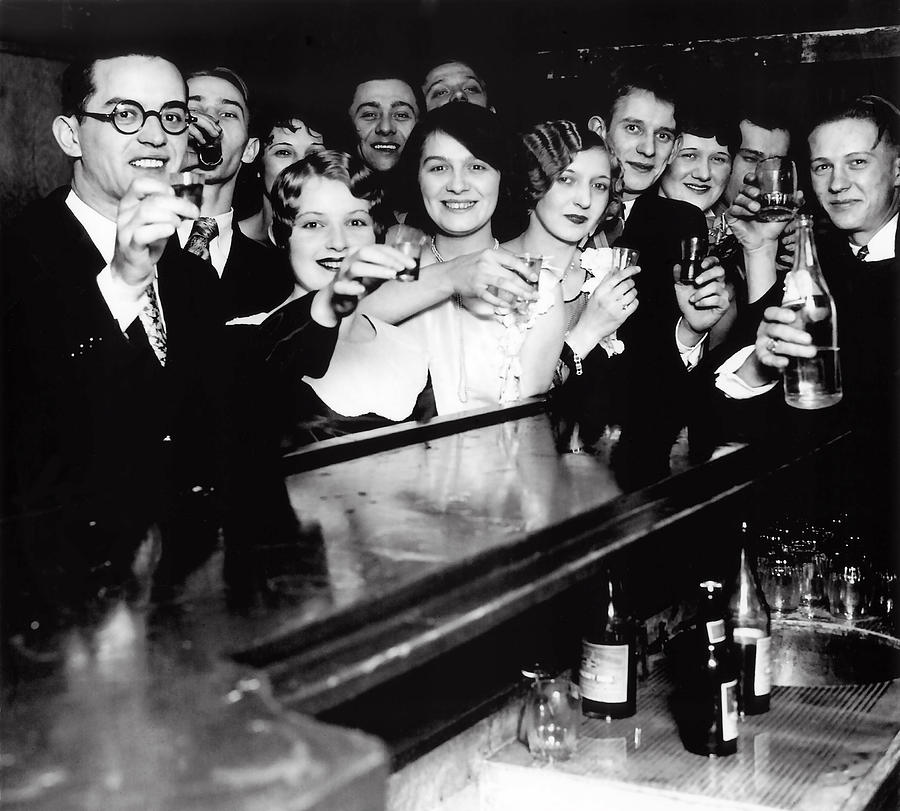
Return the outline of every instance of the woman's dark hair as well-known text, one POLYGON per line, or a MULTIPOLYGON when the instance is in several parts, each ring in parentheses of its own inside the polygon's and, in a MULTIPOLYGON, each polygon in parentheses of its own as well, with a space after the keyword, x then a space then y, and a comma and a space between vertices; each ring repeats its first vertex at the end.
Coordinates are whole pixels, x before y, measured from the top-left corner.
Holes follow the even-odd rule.
POLYGON ((429 234, 435 234, 437 227, 426 213, 419 183, 419 170, 426 139, 436 133, 442 133, 461 143, 474 157, 488 164, 500 173, 501 179, 497 208, 492 219, 492 228, 498 237, 504 230, 504 223, 508 221, 511 198, 508 183, 511 167, 511 141, 500 119, 491 111, 474 104, 448 104, 424 114, 412 131, 396 168, 397 189, 407 214, 406 222, 421 228, 429 234))
MULTIPOLYGON (((378 193, 379 185, 373 181, 372 172, 360 162, 356 162, 349 154, 332 150, 309 153, 302 159, 285 168, 275 180, 271 193, 273 213, 272 231, 276 245, 281 248, 287 247, 298 211, 297 203, 307 180, 318 177, 339 181, 347 186, 353 196, 371 203, 370 212, 378 206, 381 201, 378 193)), ((373 213, 373 222, 379 222, 379 218, 373 213)), ((376 226, 376 237, 380 235, 376 226)))
POLYGON ((519 193, 524 207, 531 210, 571 164, 579 152, 597 148, 606 153, 610 162, 610 195, 605 217, 616 215, 620 208, 622 188, 621 179, 621 165, 602 136, 589 129, 582 134, 573 122, 566 120, 556 120, 538 124, 521 135, 516 174, 519 193))
POLYGON ((677 131, 679 135, 690 134, 700 138, 712 138, 727 149, 732 158, 736 155, 741 146, 742 138, 738 124, 739 120, 726 104, 724 109, 714 109, 705 98, 703 102, 683 104, 677 119, 677 131))

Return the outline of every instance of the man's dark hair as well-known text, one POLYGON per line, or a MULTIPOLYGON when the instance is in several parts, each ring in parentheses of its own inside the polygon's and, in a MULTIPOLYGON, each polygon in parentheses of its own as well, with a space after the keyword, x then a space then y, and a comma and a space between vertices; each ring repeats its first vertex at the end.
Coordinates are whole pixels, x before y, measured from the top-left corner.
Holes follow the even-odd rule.
POLYGON ((663 67, 659 65, 642 65, 640 66, 622 66, 616 69, 612 74, 607 97, 608 101, 604 108, 607 112, 607 126, 611 122, 615 107, 619 100, 635 90, 650 92, 661 101, 669 103, 677 108, 677 99, 675 91, 666 78, 663 67))
POLYGON ((889 147, 896 150, 900 148, 900 109, 890 101, 878 95, 864 95, 850 102, 835 106, 816 119, 811 130, 821 125, 847 119, 869 121, 875 126, 877 134, 873 147, 884 138, 889 147))
POLYGON ((417 84, 410 79, 408 71, 401 66, 386 64, 368 69, 365 74, 360 74, 348 79, 345 83, 347 91, 344 95, 346 105, 344 109, 348 111, 351 119, 353 115, 351 107, 353 98, 358 87, 367 82, 396 80, 405 83, 411 90, 420 116, 425 109, 423 96, 417 84))
POLYGON ((74 116, 79 114, 84 107, 88 99, 96 90, 94 71, 97 59, 91 59, 71 63, 62 74, 62 113, 67 116, 74 116))
POLYGON ((62 89, 61 98, 61 107, 63 115, 79 117, 89 99, 96 91, 95 70, 98 62, 116 58, 135 57, 168 61, 167 57, 155 54, 136 52, 129 53, 109 53, 70 63, 63 73, 61 80, 62 89))
POLYGON ((203 69, 194 71, 186 76, 186 82, 193 78, 208 77, 218 78, 227 82, 237 89, 241 95, 249 118, 250 108, 249 89, 247 84, 242 77, 233 70, 229 68, 220 66, 209 69, 203 69))
POLYGON ((736 108, 736 120, 738 124, 742 121, 746 120, 755 125, 767 130, 781 129, 790 132, 795 122, 792 110, 784 96, 777 94, 760 93, 762 85, 754 89, 748 88, 747 93, 740 95, 740 100, 736 108))

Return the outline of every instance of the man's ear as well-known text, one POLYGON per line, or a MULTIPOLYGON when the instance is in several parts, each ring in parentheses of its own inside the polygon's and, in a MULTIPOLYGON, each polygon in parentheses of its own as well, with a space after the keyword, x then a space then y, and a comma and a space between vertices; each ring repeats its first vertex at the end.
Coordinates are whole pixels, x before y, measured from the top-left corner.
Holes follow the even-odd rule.
POLYGON ((51 126, 53 136, 64 153, 68 156, 74 158, 78 158, 82 157, 82 152, 80 144, 80 133, 79 124, 75 116, 60 116, 55 117, 51 126))
POLYGON ((602 117, 598 116, 592 116, 588 122, 588 129, 605 139, 607 134, 607 127, 602 117))
POLYGON ((248 141, 244 149, 241 159, 242 163, 248 164, 253 162, 256 158, 259 152, 260 146, 260 142, 258 137, 251 137, 248 141))

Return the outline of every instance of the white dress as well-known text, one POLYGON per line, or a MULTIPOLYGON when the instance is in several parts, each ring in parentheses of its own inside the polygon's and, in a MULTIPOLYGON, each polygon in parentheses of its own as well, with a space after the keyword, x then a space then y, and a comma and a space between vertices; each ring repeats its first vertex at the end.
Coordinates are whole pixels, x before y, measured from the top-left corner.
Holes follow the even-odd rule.
POLYGON ((398 422, 408 418, 412 412, 419 394, 426 385, 428 369, 426 355, 401 329, 374 318, 359 314, 369 321, 375 332, 374 339, 359 341, 343 336, 338 339, 327 373, 321 378, 303 377, 304 381, 326 405, 342 416, 352 417, 373 413, 398 422))

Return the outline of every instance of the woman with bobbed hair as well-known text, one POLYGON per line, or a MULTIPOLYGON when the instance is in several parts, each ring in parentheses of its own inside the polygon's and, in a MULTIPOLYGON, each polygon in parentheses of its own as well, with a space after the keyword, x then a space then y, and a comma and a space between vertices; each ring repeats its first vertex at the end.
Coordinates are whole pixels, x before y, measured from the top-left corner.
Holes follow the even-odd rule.
POLYGON ((495 214, 512 199, 508 191, 510 142, 496 116, 481 106, 451 103, 427 113, 414 130, 401 157, 401 178, 411 191, 407 222, 421 227, 431 237, 422 257, 420 280, 404 287, 390 282, 366 302, 367 310, 384 299, 406 331, 427 351, 437 413, 446 414, 510 401, 548 391, 562 340, 562 302, 557 282, 548 271, 538 291, 539 273, 512 252, 500 247, 494 231, 495 214))
POLYGON ((271 245, 272 204, 270 195, 276 178, 283 169, 304 157, 308 151, 325 149, 318 122, 323 116, 297 110, 292 110, 281 114, 265 113, 261 116, 258 132, 260 136, 260 150, 255 163, 257 175, 253 193, 260 194, 257 185, 261 186, 260 208, 256 213, 240 221, 239 226, 242 233, 260 243, 271 245))
POLYGON ((522 196, 530 213, 526 230, 502 247, 517 253, 526 252, 543 255, 545 266, 555 271, 561 280, 566 317, 565 339, 554 381, 558 386, 571 375, 581 376, 584 361, 589 355, 600 356, 602 361, 622 351, 622 345, 615 337, 616 331, 639 307, 633 278, 639 267, 612 270, 612 251, 608 248, 581 250, 582 246, 612 212, 619 209, 621 168, 602 136, 588 130, 581 132, 572 121, 558 120, 539 124, 522 134, 519 159, 522 196))
MULTIPOLYGON (((301 443, 409 419, 428 378, 424 354, 395 327, 356 311, 357 302, 378 280, 393 279, 400 270, 411 268, 415 262, 393 248, 376 243, 376 230, 372 214, 378 186, 370 171, 344 153, 326 150, 311 152, 281 172, 272 187, 273 218, 272 233, 277 246, 287 252, 295 280, 294 291, 280 309, 273 312, 262 325, 263 333, 279 334, 278 325, 284 310, 299 300, 314 295, 311 312, 319 325, 339 327, 330 333, 332 354, 326 373, 320 377, 282 378, 283 388, 288 392, 289 423, 300 428, 293 441, 301 443)), ((278 335, 281 344, 295 337, 278 335)), ((290 356, 281 345, 279 356, 290 356)), ((296 336, 298 348, 305 336, 296 336)))

